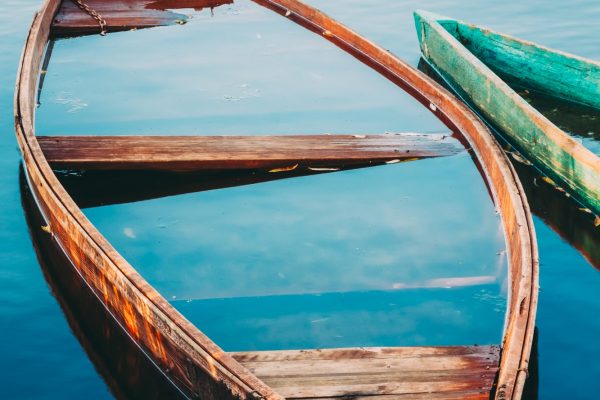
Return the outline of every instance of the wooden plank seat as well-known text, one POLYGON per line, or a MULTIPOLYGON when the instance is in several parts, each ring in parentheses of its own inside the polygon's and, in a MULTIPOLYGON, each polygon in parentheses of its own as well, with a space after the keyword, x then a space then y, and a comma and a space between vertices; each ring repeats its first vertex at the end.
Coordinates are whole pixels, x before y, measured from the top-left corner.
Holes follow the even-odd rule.
POLYGON ((39 136, 38 141, 46 158, 54 169, 103 170, 144 170, 189 171, 211 169, 268 169, 273 172, 289 171, 301 167, 321 167, 342 166, 403 161, 422 158, 445 156, 456 154, 464 149, 460 142, 448 135, 432 134, 382 134, 378 135, 296 135, 274 136, 39 136))
MULTIPOLYGON (((106 31, 118 31, 167 25, 186 22, 188 18, 185 14, 177 13, 168 10, 185 9, 192 8, 199 11, 205 8, 214 8, 224 4, 232 4, 234 0, 113 0, 109 1, 103 0, 85 0, 84 3, 97 12, 106 22, 106 31)), ((73 0, 63 1, 52 23, 52 34, 56 36, 65 36, 89 34, 97 34, 100 30, 99 22, 77 6, 73 0)))
POLYGON ((489 399, 494 385, 499 364, 500 346, 453 346, 449 347, 400 347, 378 348, 352 348, 317 350, 237 352, 231 354, 234 358, 278 393, 288 399, 342 398, 347 399, 373 398, 397 399, 489 399))

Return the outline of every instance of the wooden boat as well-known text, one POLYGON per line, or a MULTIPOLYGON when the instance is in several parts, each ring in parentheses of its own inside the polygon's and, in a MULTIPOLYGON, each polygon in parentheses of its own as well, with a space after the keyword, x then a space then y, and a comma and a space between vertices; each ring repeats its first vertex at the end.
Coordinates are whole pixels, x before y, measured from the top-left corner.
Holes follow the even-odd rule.
POLYGON ((448 83, 470 102, 487 120, 502 131, 516 148, 545 173, 557 181, 584 205, 600 216, 600 158, 541 114, 502 80, 499 75, 530 89, 591 107, 600 108, 600 63, 540 46, 457 20, 440 16, 423 11, 416 11, 414 15, 417 32, 424 57, 448 83))
MULTIPOLYGON (((515 399, 521 397, 526 379, 534 331, 538 289, 538 259, 534 230, 524 192, 507 158, 487 128, 468 107, 431 79, 386 51, 315 9, 296 0, 260 0, 256 2, 322 36, 380 73, 409 93, 449 127, 471 150, 500 216, 507 245, 510 284, 503 341, 495 346, 361 348, 295 351, 225 352, 180 314, 123 258, 88 220, 61 184, 52 168, 51 162, 63 168, 198 170, 206 168, 263 169, 278 173, 337 165, 356 165, 436 155, 448 150, 448 143, 441 139, 412 140, 408 146, 404 135, 345 135, 331 139, 324 135, 301 140, 296 137, 206 138, 187 137, 159 138, 140 137, 120 139, 134 141, 139 152, 116 152, 120 145, 110 146, 110 140, 98 138, 42 138, 35 135, 36 85, 42 72, 42 60, 53 31, 53 22, 61 6, 61 0, 47 0, 34 19, 25 46, 17 78, 15 98, 15 126, 28 184, 44 221, 42 229, 63 252, 90 291, 139 348, 186 398, 337 398, 383 396, 419 398, 480 398, 515 399), (83 140, 108 150, 87 159, 77 152, 83 140), (325 146, 316 152, 310 141, 317 141, 325 146), (259 151, 267 143, 271 152, 259 151), (180 151, 192 145, 197 151, 180 151)), ((119 30, 129 25, 113 24, 119 30)), ((110 30, 111 21, 102 26, 110 30)))

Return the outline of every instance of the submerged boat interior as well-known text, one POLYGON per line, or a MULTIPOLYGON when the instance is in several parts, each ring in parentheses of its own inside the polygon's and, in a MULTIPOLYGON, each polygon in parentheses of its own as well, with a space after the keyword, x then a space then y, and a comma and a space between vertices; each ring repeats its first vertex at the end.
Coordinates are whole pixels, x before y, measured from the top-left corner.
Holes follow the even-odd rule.
MULTIPOLYGON (((97 125, 94 118, 105 118, 102 107, 89 122, 74 114, 87 105, 71 93, 59 92, 48 105, 45 94, 66 83, 52 72, 63 67, 72 82, 80 79, 60 55, 65 40, 77 43, 81 35, 136 35, 127 31, 167 25, 192 25, 186 10, 218 12, 217 6, 231 7, 231 1, 184 0, 70 1, 47 0, 33 22, 18 75, 15 108, 17 134, 24 161, 24 176, 42 220, 40 231, 51 239, 84 285, 157 370, 183 397, 220 398, 477 398, 520 399, 527 378, 535 324, 538 264, 534 232, 524 191, 511 165, 485 125, 464 105, 430 78, 314 8, 295 0, 257 0, 251 7, 275 13, 317 34, 351 62, 372 68, 368 72, 395 91, 416 98, 435 119, 427 133, 372 132, 350 126, 346 133, 319 133, 306 122, 307 131, 299 132, 298 123, 308 120, 305 114, 293 115, 277 135, 221 132, 227 113, 189 136, 181 133, 188 125, 184 122, 168 134, 140 134, 135 120, 118 133, 110 122, 85 134, 80 127, 97 125), (478 180, 477 191, 467 192, 458 219, 485 217, 485 227, 462 239, 469 248, 455 258, 455 274, 444 273, 449 258, 440 255, 458 250, 443 243, 456 221, 447 217, 458 209, 447 205, 428 217, 423 213, 381 232, 367 219, 374 216, 380 221, 406 215, 427 200, 435 208, 435 185, 442 185, 445 167, 458 185, 478 180), (199 234, 207 259, 199 270, 169 269, 169 277, 159 270, 161 263, 198 262, 173 242, 137 238, 144 225, 134 212, 141 202, 166 199, 168 222, 186 219, 208 227, 199 234), (415 242, 401 244, 379 239, 389 231, 411 228, 407 236, 433 239, 438 249, 436 265, 424 275, 414 272, 429 267, 426 263, 398 272, 397 260, 405 256, 407 265, 426 256, 405 253, 415 242), (372 180, 379 174, 387 189, 378 193, 352 194, 358 184, 372 180), (415 173, 402 192, 390 182, 406 169, 415 173), (62 112, 72 126, 45 124, 47 113, 62 112), (467 198, 492 200, 477 215, 467 198), (374 273, 373 256, 396 258, 374 273), (262 232, 247 227, 279 215, 278 225, 265 223, 262 232), (448 304, 464 304, 450 309, 438 327, 432 322, 448 304), (241 274, 231 252, 251 260, 241 274), (478 321, 493 321, 475 345, 478 321), (380 243, 371 253, 358 251, 366 239, 380 243), (415 309, 432 318, 421 326, 411 315, 415 309), (391 211, 390 198, 410 210, 403 214, 391 211), (362 222, 343 226, 347 231, 328 229, 352 218, 362 222), (475 250, 474 236, 494 236, 475 250), (422 195, 406 201, 394 196, 420 191, 422 195), (481 253, 495 248, 482 265, 476 265, 481 253), (446 227, 439 235, 418 225, 446 227), (482 301, 479 309, 467 306, 475 297, 482 301), (303 217, 304 230, 294 230, 299 221, 294 216, 303 217), (322 196, 319 204, 310 202, 316 193, 322 196), (355 235, 366 227, 373 235, 355 235), (331 267, 328 275, 323 274, 323 263, 331 267), (487 285, 494 287, 490 301, 487 285), (379 205, 365 211, 364 204, 379 205)), ((239 95, 224 95, 219 101, 230 108, 257 94, 243 82, 239 95)), ((94 40, 69 50, 94 53, 94 40)), ((93 88, 101 99, 106 81, 93 88)), ((168 124, 150 121, 146 128, 168 124)), ((132 100, 115 97, 115 104, 132 100)), ((303 105, 290 101, 292 109, 303 105)))

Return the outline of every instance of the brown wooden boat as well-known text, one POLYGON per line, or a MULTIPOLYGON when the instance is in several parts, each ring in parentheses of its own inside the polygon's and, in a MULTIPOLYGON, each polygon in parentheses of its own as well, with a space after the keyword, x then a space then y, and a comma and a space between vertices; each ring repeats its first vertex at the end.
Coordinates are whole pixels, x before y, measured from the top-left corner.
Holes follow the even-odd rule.
MULTIPOLYGON (((37 87, 48 42, 54 33, 62 0, 47 0, 35 17, 26 42, 17 78, 15 101, 15 126, 29 187, 45 222, 42 228, 62 251, 84 283, 133 341, 184 396, 192 398, 358 398, 380 396, 399 398, 477 398, 516 399, 521 397, 526 379, 534 331, 538 289, 538 259, 534 230, 524 192, 507 158, 484 124, 460 101, 424 74, 317 10, 296 0, 255 0, 260 4, 322 36, 380 73, 418 100, 448 126, 456 137, 471 150, 502 220, 508 251, 509 277, 509 295, 503 341, 496 346, 405 347, 226 353, 189 322, 137 273, 88 220, 61 184, 54 172, 52 164, 61 168, 162 170, 255 169, 285 173, 292 171, 332 169, 336 166, 356 166, 451 154, 456 144, 446 137, 422 138, 409 135, 321 135, 303 138, 297 137, 126 137, 128 152, 113 139, 93 138, 36 137, 34 125, 37 87)), ((102 28, 122 30, 137 24, 123 21, 112 23, 108 17, 102 28)), ((121 4, 131 0, 117 0, 103 4, 121 4)), ((99 5, 99 0, 85 2, 90 6, 99 5)))

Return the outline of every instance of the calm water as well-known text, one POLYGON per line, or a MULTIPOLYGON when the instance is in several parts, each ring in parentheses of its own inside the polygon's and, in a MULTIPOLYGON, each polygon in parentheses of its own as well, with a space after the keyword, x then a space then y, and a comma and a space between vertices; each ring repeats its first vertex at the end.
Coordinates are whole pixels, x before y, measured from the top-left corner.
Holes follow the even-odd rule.
MULTIPOLYGON (((499 223, 481 180, 467 155, 292 179, 88 209, 86 214, 133 265, 183 313, 227 350, 376 345, 497 343, 503 320, 505 267, 499 223)), ((57 42, 38 116, 38 131, 45 134, 243 134, 406 131, 439 132, 446 129, 407 95, 326 42, 253 3, 244 2, 197 14, 187 25, 57 42)), ((12 126, 12 85, 23 38, 37 1, 9 1, 1 5, 0 88, 3 163, 0 224, 2 257, 0 314, 5 328, 0 335, 3 346, 1 389, 8 398, 112 396, 73 334, 43 276, 31 244, 20 201, 18 178, 19 157, 12 126)), ((532 203, 541 254, 541 290, 538 314, 540 398, 592 398, 600 368, 589 361, 600 355, 598 342, 600 302, 594 294, 600 282, 597 231, 589 217, 523 165, 517 165, 532 203)), ((411 13, 415 7, 430 9, 588 57, 600 59, 596 22, 600 9, 593 1, 544 8, 545 3, 403 2, 318 1, 314 4, 416 65, 419 57, 411 13)), ((568 110, 556 118, 573 127, 572 119, 568 110)))
MULTIPOLYGON (((469 156, 465 153, 454 157, 304 177, 86 210, 86 214, 144 277, 225 350, 278 349, 328 347, 499 343, 504 319, 506 254, 498 220, 483 183, 469 156), (473 321, 480 321, 482 329, 472 329, 473 321)), ((134 132, 172 134, 320 133, 325 132, 443 131, 445 127, 408 95, 321 38, 251 2, 243 1, 198 14, 188 25, 57 42, 47 75, 37 124, 44 133, 75 133, 118 134, 134 132), (154 42, 154 51, 148 52, 143 43, 154 42), (146 73, 139 74, 140 63, 146 73)))

